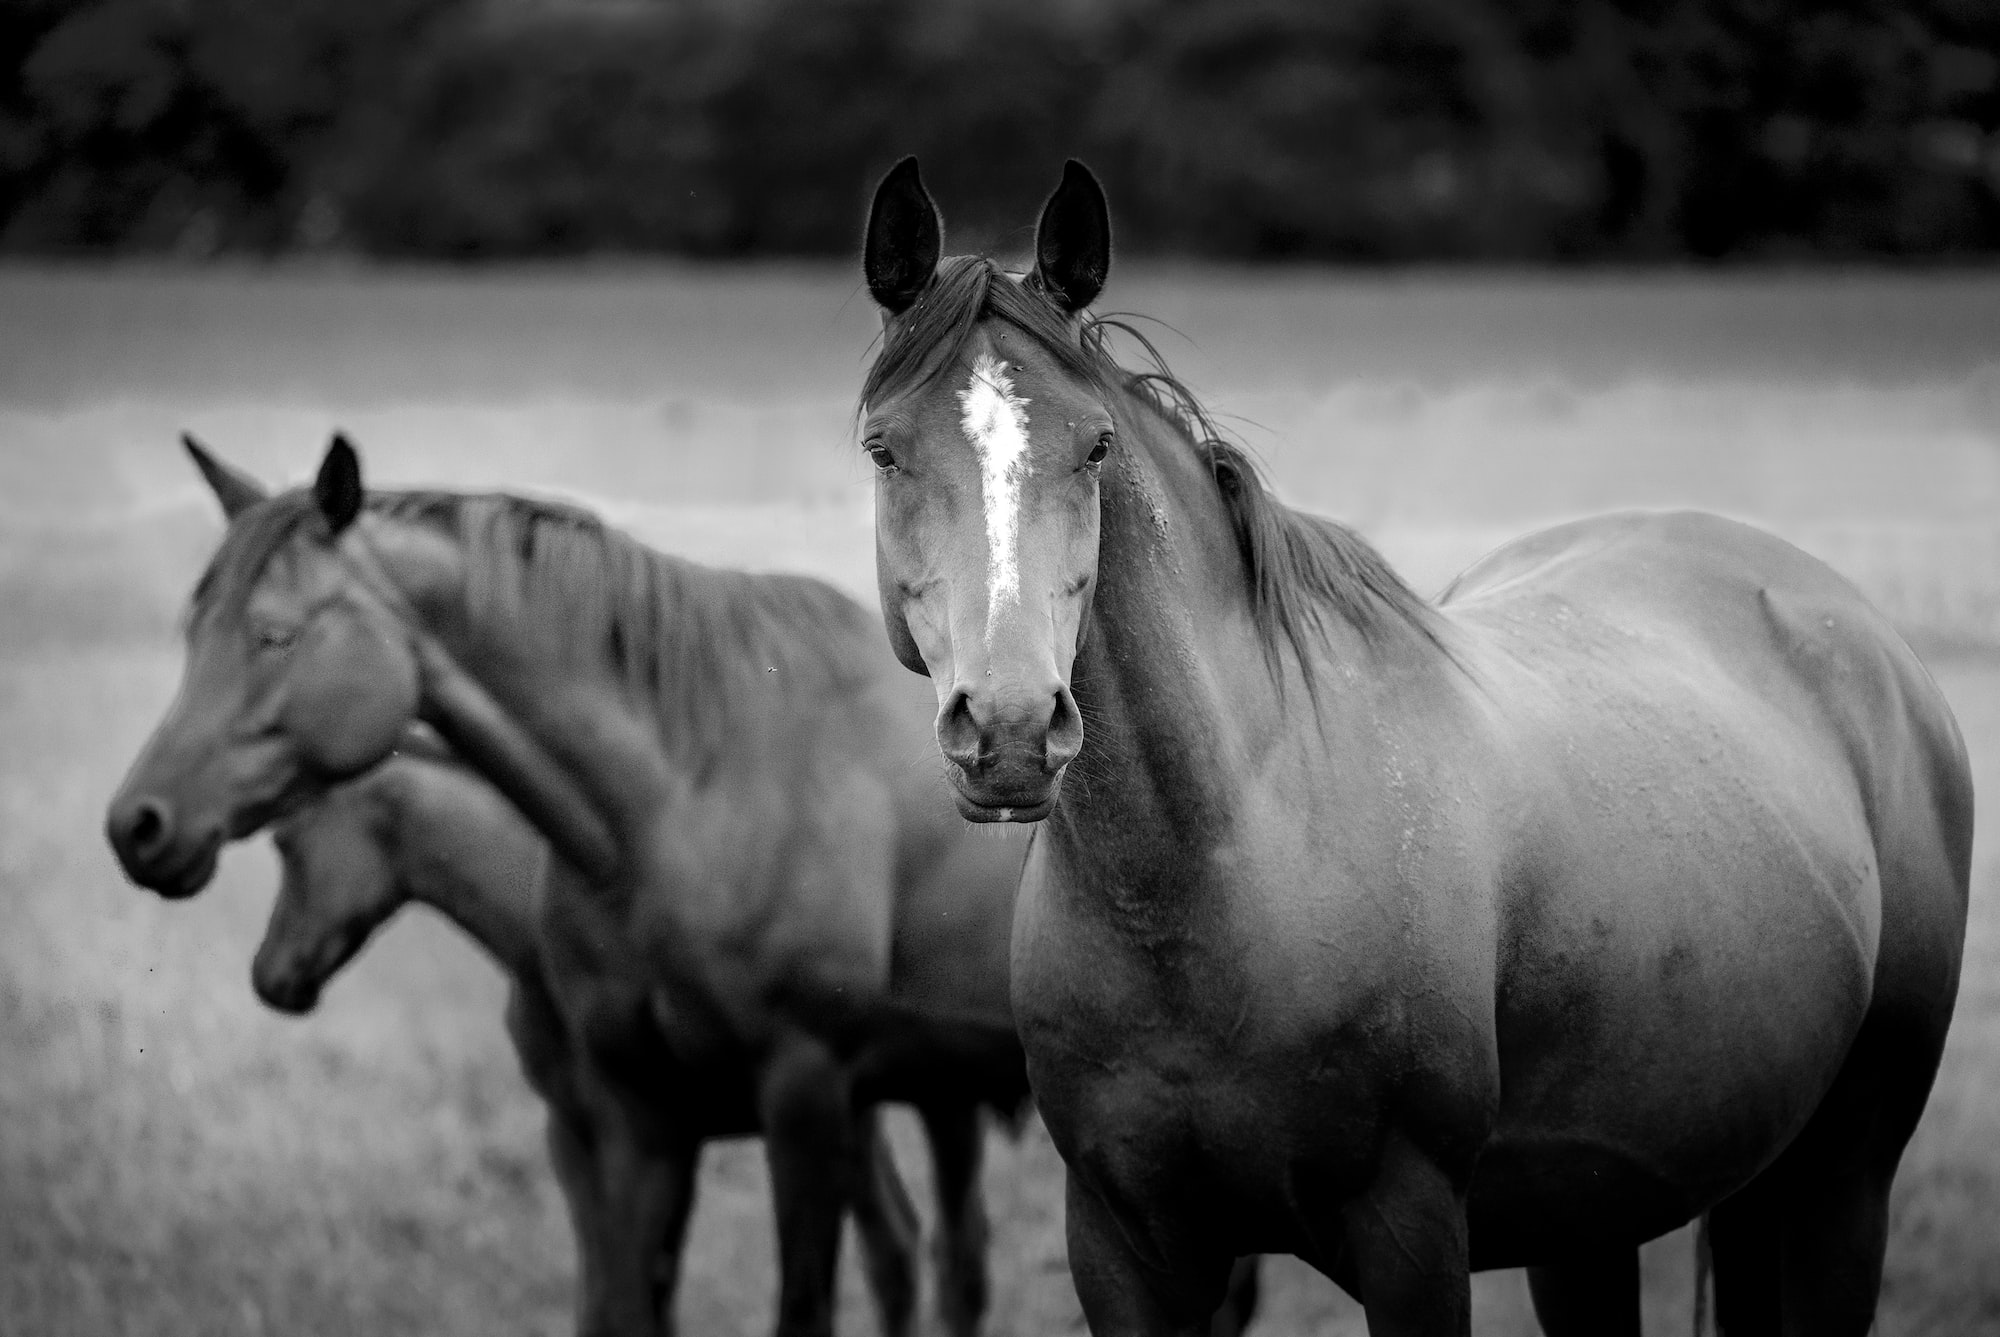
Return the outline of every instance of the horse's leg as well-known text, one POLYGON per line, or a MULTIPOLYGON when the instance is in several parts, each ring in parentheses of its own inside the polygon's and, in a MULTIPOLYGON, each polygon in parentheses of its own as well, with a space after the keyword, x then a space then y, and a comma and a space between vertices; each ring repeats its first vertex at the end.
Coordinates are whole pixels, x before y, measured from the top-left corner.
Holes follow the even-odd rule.
POLYGON ((761 1076, 759 1098, 776 1208, 780 1274, 778 1337, 832 1337, 837 1261, 843 1211, 854 1198, 859 1151, 854 1145, 851 1091, 847 1076, 829 1049, 819 1041, 796 1034, 781 1045, 761 1076))
POLYGON ((905 1337, 912 1329, 918 1289, 916 1258, 921 1226, 882 1131, 877 1111, 871 1107, 856 1111, 855 1143, 864 1161, 858 1170, 853 1210, 868 1279, 885 1337, 905 1337))
POLYGON ((989 1300, 988 1254, 989 1228, 980 1181, 983 1152, 983 1129, 977 1104, 924 1105, 920 1110, 932 1151, 939 1216, 938 1232, 934 1243, 940 1317, 950 1337, 969 1337, 977 1331, 989 1300))
POLYGON ((1887 1241, 1890 1189, 1901 1155, 1921 1116, 1942 1050, 1951 1001, 1924 1000, 1912 1006, 1878 997, 1832 1087, 1805 1128, 1767 1174, 1776 1173, 1781 1233, 1781 1331, 1789 1337, 1863 1337, 1874 1324, 1887 1241))
POLYGON ((1709 1211, 1709 1241, 1713 1276, 1715 1329, 1725 1337, 1777 1337, 1780 1332, 1780 1258, 1779 1221, 1773 1182, 1767 1172, 1709 1211))
POLYGON ((1469 1248, 1463 1182, 1454 1180, 1434 1158, 1399 1133, 1391 1132, 1384 1142, 1374 1181, 1365 1192, 1342 1206, 1341 1224, 1372 1337, 1470 1337, 1469 1248))
POLYGON ((1799 1136, 1756 1179, 1710 1211, 1718 1333, 1730 1337, 1863 1337, 1874 1323, 1887 1236, 1889 1191, 1902 1151, 1920 1116, 1941 1049, 1946 1015, 1899 1014, 1879 1003, 1854 1043, 1835 1082, 1799 1136))
POLYGON ((588 1128, 571 1113, 550 1105, 546 1134, 551 1163, 570 1218, 576 1249, 576 1293, 577 1331, 583 1333, 607 1330, 608 1319, 601 1317, 607 1303, 606 1283, 602 1274, 604 1214, 599 1193, 599 1173, 588 1128))
POLYGON ((1066 1232, 1072 1277, 1092 1337, 1207 1337, 1218 1308, 1224 1303, 1235 1259, 1221 1254, 1198 1258, 1187 1256, 1151 1261, 1139 1257, 1107 1205, 1072 1171, 1066 1175, 1066 1232))
MULTIPOLYGON (((676 1139, 662 1140, 650 1116, 622 1094, 600 1092, 593 1104, 593 1135, 599 1217, 596 1237, 600 1245, 602 1293, 587 1337, 656 1337, 663 1312, 661 1274, 663 1245, 684 1225, 693 1192, 694 1146, 676 1139)), ((675 1239, 672 1262, 678 1264, 679 1246, 675 1239)))
POLYGON ((1236 1259, 1231 1271, 1224 1300, 1215 1312, 1209 1330, 1210 1337, 1239 1337, 1248 1327, 1255 1313, 1260 1297, 1260 1256, 1252 1255, 1236 1259))
POLYGON ((685 1245, 686 1230, 695 1202, 700 1150, 700 1141, 688 1139, 675 1143, 662 1154, 657 1242, 652 1275, 652 1305, 660 1335, 670 1337, 676 1332, 675 1305, 685 1245))
POLYGON ((1636 1248, 1612 1248, 1590 1255, 1571 1258, 1560 1264, 1528 1268, 1528 1281, 1535 1312, 1545 1337, 1641 1337, 1639 1257, 1636 1248))

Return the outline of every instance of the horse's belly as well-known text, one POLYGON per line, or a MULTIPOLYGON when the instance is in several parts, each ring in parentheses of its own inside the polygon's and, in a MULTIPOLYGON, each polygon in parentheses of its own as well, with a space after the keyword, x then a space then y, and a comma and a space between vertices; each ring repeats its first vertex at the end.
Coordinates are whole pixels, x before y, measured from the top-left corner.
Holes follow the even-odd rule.
POLYGON ((1624 1237, 1636 1242, 1669 1230, 1741 1186, 1768 1164, 1804 1126, 1835 1080, 1870 1003, 1875 943, 1853 930, 1855 904, 1879 904, 1871 862, 1857 850, 1839 879, 1801 865, 1731 886, 1672 890, 1633 879, 1608 896, 1580 893, 1563 909, 1549 909, 1533 943, 1519 941, 1503 976, 1497 1016, 1502 1106, 1478 1164, 1473 1191, 1474 1249, 1490 1267, 1546 1256, 1563 1245, 1624 1237))

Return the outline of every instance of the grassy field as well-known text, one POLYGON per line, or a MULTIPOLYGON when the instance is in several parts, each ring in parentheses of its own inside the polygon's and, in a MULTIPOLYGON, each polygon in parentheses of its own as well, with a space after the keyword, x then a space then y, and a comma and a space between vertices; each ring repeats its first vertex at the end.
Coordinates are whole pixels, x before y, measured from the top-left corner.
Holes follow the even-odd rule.
MULTIPOLYGON (((570 1316, 568 1231, 540 1147, 540 1116, 501 1033, 499 976, 443 924, 417 913, 382 939, 302 1022, 264 1013, 248 989, 248 964, 272 890, 275 865, 261 840, 234 852, 203 898, 170 906, 123 884, 99 833, 103 801, 174 688, 177 607, 220 527, 172 442, 183 426, 274 481, 304 477, 335 424, 355 433, 378 480, 524 488, 584 498, 663 547, 714 561, 817 570, 871 600, 868 489, 844 426, 875 318, 845 270, 663 270, 492 274, 0 272, 0 943, 0 1334, 564 1333, 570 1316)), ((1310 272, 1152 271, 1121 282, 1108 303, 1171 320, 1166 350, 1266 458, 1285 496, 1358 522, 1422 585, 1434 585, 1500 537, 1575 512, 1627 505, 1703 505, 1765 523, 1825 556, 1877 598, 1929 655, 1970 741, 1981 796, 2000 794, 2000 278, 1973 276, 1730 279, 1452 275, 1359 279, 1310 272)), ((1881 1333, 2000 1332, 2000 847, 1980 836, 1965 986, 1944 1072, 1899 1181, 1881 1333)), ((688 1333, 759 1334, 771 1320, 771 1226, 758 1148, 733 1143, 707 1158, 680 1311, 688 1333)), ((1058 1162, 1033 1126, 1018 1142, 994 1135, 987 1183, 996 1221, 996 1334, 1043 1334, 1079 1324, 1062 1257, 1058 1162)), ((1312 1272, 1274 1261, 1264 1332, 1359 1333, 1359 1311, 1312 1272)), ((1647 1249, 1648 1332, 1686 1331, 1690 1261, 1684 1233, 1647 1249)), ((1533 1332, 1517 1273, 1478 1280, 1476 1331, 1533 1332)), ((873 1326, 850 1267, 843 1331, 873 1326)), ((926 1170, 909 1122, 894 1129, 911 1180, 926 1170)))

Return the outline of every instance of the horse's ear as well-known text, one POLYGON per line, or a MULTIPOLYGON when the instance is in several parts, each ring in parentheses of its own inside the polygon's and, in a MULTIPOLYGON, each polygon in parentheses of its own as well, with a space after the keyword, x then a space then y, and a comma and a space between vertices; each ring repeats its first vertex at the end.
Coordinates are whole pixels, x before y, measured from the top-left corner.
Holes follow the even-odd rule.
POLYGON ((1087 306, 1100 293, 1108 277, 1111 245, 1109 214, 1104 192, 1091 171, 1073 158, 1066 163, 1062 180, 1045 205, 1037 227, 1035 276, 1039 284, 1065 311, 1073 313, 1087 306))
POLYGON ((182 444, 219 501, 226 519, 234 520, 239 514, 269 497, 267 491, 248 475, 223 462, 190 433, 184 432, 181 437, 182 444))
POLYGON ((895 165, 879 184, 872 204, 864 246, 864 271, 869 290, 879 305, 892 315, 907 309, 933 276, 941 256, 942 230, 938 210, 921 181, 916 156, 907 156, 895 165))
POLYGON ((351 524, 361 510, 364 494, 358 454, 343 433, 335 432, 313 486, 314 497, 331 533, 337 536, 351 524))

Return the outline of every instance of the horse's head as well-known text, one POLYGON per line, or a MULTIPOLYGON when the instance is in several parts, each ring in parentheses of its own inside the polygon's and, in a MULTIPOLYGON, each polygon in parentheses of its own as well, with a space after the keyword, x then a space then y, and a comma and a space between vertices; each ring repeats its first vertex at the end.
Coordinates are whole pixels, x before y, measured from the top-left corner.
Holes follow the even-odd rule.
POLYGON ((417 710, 419 671, 411 630, 339 548, 361 511, 363 497, 358 460, 345 439, 335 437, 313 487, 273 496, 187 438, 186 445, 229 516, 229 531, 196 591, 188 620, 185 670, 178 695, 109 805, 106 833, 131 879, 168 897, 192 896, 210 880, 223 842, 249 835, 325 788, 370 768, 387 755, 417 710))
POLYGON ((252 966, 252 983, 259 997, 274 1010, 300 1015, 313 1009, 325 984, 354 957, 373 932, 409 899, 393 859, 394 826, 399 805, 394 788, 404 780, 394 759, 360 779, 336 788, 279 822, 273 832, 282 866, 280 890, 252 966))
POLYGON ((1084 346, 1082 311, 1100 291, 1109 266, 1109 224, 1103 193, 1087 169, 1072 161, 1040 216, 1034 272, 1017 278, 976 257, 941 260, 941 224, 912 159, 905 159, 880 184, 868 226, 864 262, 869 289, 884 310, 885 343, 865 391, 862 441, 877 470, 877 564, 882 607, 896 651, 908 668, 931 675, 940 704, 936 730, 965 817, 980 821, 1035 821, 1049 813, 1066 767, 1082 747, 1083 727, 1069 683, 1097 572, 1100 471, 1115 444, 1114 406, 1095 353, 1084 346))

